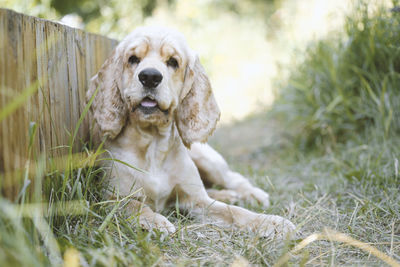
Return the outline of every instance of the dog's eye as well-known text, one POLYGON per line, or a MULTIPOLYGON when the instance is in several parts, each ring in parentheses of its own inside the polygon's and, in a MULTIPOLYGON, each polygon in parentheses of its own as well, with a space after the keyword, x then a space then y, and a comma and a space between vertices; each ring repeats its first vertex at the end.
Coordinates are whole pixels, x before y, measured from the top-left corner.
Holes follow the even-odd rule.
POLYGON ((133 65, 134 64, 138 64, 140 61, 140 59, 134 55, 130 57, 129 56, 128 62, 133 65))
POLYGON ((168 66, 173 67, 171 68, 177 69, 179 66, 178 62, 175 58, 171 57, 172 58, 169 58, 167 62, 166 62, 168 66))

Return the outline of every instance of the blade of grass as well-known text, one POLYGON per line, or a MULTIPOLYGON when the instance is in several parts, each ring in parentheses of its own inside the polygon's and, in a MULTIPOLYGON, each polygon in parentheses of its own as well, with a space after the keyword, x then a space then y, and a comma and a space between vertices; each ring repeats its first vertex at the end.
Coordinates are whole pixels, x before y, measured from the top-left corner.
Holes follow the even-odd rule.
POLYGON ((400 267, 400 263, 393 258, 385 254, 374 247, 366 243, 357 240, 346 235, 327 228, 326 227, 322 233, 315 233, 310 235, 304 239, 298 244, 290 251, 284 254, 273 266, 277 267, 285 265, 290 258, 290 254, 296 254, 310 244, 316 241, 321 240, 334 241, 338 242, 342 242, 348 245, 356 247, 369 253, 373 255, 383 261, 387 264, 393 267, 400 267))
MULTIPOLYGON (((21 94, 16 97, 8 104, 4 107, 0 109, 0 122, 5 118, 11 114, 25 103, 29 97, 33 95, 38 89, 38 81, 36 81, 30 86, 25 89, 21 94)), ((2 88, 2 90, 7 90, 4 88, 2 88)))
POLYGON ((97 160, 97 161, 101 161, 103 160, 110 161, 114 161, 122 164, 133 169, 143 173, 148 173, 147 171, 137 167, 135 167, 128 163, 124 161, 118 159, 112 158, 102 158, 97 160))
POLYGON ((116 212, 119 207, 119 203, 118 201, 111 211, 106 217, 103 222, 98 229, 98 230, 100 233, 104 231, 104 230, 110 222, 112 218, 116 212))

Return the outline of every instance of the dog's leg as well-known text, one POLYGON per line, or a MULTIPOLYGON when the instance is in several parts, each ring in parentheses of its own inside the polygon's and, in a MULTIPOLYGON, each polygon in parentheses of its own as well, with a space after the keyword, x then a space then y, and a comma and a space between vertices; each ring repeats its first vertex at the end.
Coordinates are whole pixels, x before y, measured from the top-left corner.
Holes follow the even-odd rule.
POLYGON ((211 220, 225 227, 234 226, 244 230, 249 230, 265 237, 271 238, 284 239, 295 230, 295 226, 288 220, 282 217, 275 215, 258 214, 243 208, 236 206, 227 204, 210 198, 206 195, 201 196, 197 193, 197 198, 193 195, 180 203, 182 208, 190 212, 192 215, 201 219, 211 220))
POLYGON ((203 219, 209 219, 224 226, 235 226, 241 229, 254 231, 265 237, 272 237, 285 238, 288 233, 294 231, 295 227, 290 221, 279 216, 260 214, 255 213, 243 208, 221 202, 210 198, 205 189, 200 176, 194 163, 190 158, 183 154, 179 162, 182 163, 173 177, 176 185, 175 190, 180 208, 188 212, 194 216, 203 219))
POLYGON ((206 182, 222 186, 223 187, 235 191, 240 198, 246 201, 252 202, 255 200, 264 207, 269 207, 269 195, 262 190, 254 186, 244 177, 239 173, 231 171, 228 165, 222 156, 210 146, 207 144, 193 143, 189 152, 191 157, 199 171, 203 180, 206 182))
POLYGON ((162 215, 153 211, 150 207, 136 200, 131 200, 128 204, 128 208, 130 208, 133 213, 138 212, 138 219, 139 225, 143 228, 148 230, 157 229, 163 233, 166 234, 175 232, 175 228, 173 224, 166 218, 162 215))

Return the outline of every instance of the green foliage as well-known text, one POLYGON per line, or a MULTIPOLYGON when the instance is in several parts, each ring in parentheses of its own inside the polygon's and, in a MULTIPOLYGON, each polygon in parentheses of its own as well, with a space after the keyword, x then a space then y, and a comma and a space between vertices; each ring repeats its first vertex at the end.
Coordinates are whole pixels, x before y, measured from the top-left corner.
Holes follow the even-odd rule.
POLYGON ((61 15, 65 15, 71 13, 75 13, 81 16, 82 18, 87 19, 91 17, 92 16, 98 16, 100 11, 100 4, 106 4, 101 1, 80 0, 71 0, 67 1, 51 0, 51 7, 55 8, 61 15))
MULTIPOLYGON (((71 13, 75 13, 81 16, 84 20, 86 22, 91 18, 95 16, 97 17, 101 15, 101 7, 119 4, 120 5, 127 6, 120 1, 110 1, 76 0, 63 1, 61 0, 51 0, 51 6, 55 8, 60 14, 65 15, 71 13)), ((136 3, 129 5, 138 7, 136 12, 142 14, 146 17, 146 16, 150 16, 157 5, 157 0, 142 0, 134 2, 136 3)))
POLYGON ((267 14, 271 14, 274 10, 274 6, 278 6, 281 1, 279 0, 244 0, 240 1, 230 0, 219 0, 215 1, 212 1, 211 4, 218 8, 216 9, 222 11, 227 11, 235 13, 242 16, 258 16, 262 18, 268 18, 267 14))
POLYGON ((344 141, 356 134, 360 134, 372 127, 378 129, 379 134, 385 137, 400 133, 400 14, 381 7, 376 10, 372 10, 367 3, 360 3, 354 13, 347 17, 344 36, 340 34, 312 44, 307 49, 305 59, 292 70, 287 86, 281 90, 281 94, 275 110, 284 110, 286 118, 291 122, 300 127, 299 142, 303 147, 325 144, 333 144, 344 141))
POLYGON ((55 20, 60 19, 60 15, 58 13, 51 5, 51 0, 0 0, 0 7, 5 8, 11 9, 15 11, 34 16, 51 20, 55 20))

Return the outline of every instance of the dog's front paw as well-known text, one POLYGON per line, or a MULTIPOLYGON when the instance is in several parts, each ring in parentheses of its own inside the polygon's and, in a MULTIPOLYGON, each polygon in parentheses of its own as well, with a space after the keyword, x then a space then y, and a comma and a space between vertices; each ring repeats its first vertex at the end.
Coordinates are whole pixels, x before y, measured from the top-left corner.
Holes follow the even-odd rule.
POLYGON ((164 234, 170 234, 175 232, 176 230, 174 225, 166 218, 162 215, 157 213, 153 213, 152 215, 146 215, 148 216, 141 215, 139 218, 139 223, 142 228, 149 230, 156 229, 163 233, 164 234))
POLYGON ((252 230, 257 233, 263 236, 268 238, 283 239, 290 237, 294 232, 296 228, 294 224, 288 220, 282 217, 275 215, 268 215, 260 214, 251 224, 252 230))

